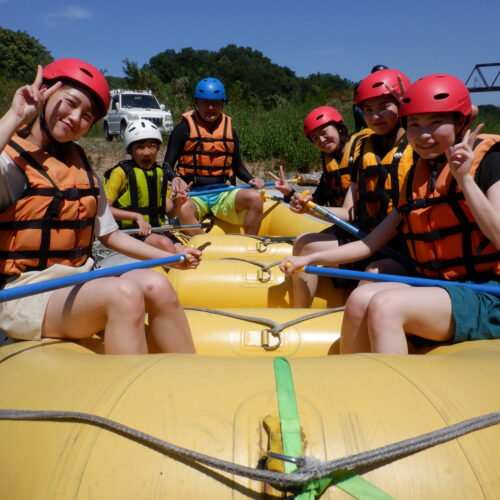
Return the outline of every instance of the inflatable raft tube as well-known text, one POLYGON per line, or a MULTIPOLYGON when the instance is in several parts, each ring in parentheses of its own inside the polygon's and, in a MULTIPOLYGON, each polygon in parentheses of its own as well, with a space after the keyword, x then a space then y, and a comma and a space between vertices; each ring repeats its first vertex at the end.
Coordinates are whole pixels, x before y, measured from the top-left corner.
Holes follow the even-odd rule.
POLYGON ((200 249, 203 253, 203 259, 217 259, 231 257, 240 256, 255 260, 275 260, 280 261, 292 254, 293 242, 295 237, 279 236, 256 236, 240 234, 209 234, 197 235, 185 242, 187 247, 200 249))
MULTIPOLYGON (((165 275, 176 291, 182 306, 196 306, 212 308, 231 308, 235 307, 268 308, 287 308, 292 306, 292 278, 280 271, 278 266, 269 261, 255 261, 238 257, 232 259, 212 259, 202 260, 198 268, 193 271, 170 269, 167 274, 161 269, 156 269, 165 275)), ((312 308, 330 308, 343 306, 350 290, 342 288, 334 288, 331 279, 322 277, 319 281, 317 296, 313 299, 312 308)))
POLYGON ((214 220, 214 226, 206 234, 198 235, 182 241, 189 247, 202 249, 204 258, 220 258, 241 255, 245 255, 249 258, 260 259, 281 260, 292 253, 293 239, 303 233, 320 232, 332 224, 307 214, 296 214, 290 211, 287 205, 274 202, 266 202, 264 208, 264 216, 258 236, 244 235, 242 227, 229 224, 219 220, 214 220))
MULTIPOLYGON (((264 427, 264 417, 278 415, 273 359, 227 358, 187 355, 102 356, 71 342, 48 341, 11 344, 0 349, 0 408, 85 412, 107 418, 185 448, 255 469, 264 464, 270 438, 264 427)), ((322 461, 349 456, 449 426, 470 418, 500 410, 500 341, 490 340, 439 348, 425 356, 356 355, 290 359, 305 453, 322 461)), ((0 422, 2 480, 0 484, 0 497, 14 500, 55 498, 59 500, 142 499, 162 499, 283 498, 283 494, 266 484, 164 454, 117 433, 84 423, 4 420, 0 422)), ((470 499, 499 497, 500 425, 495 425, 416 453, 358 470, 364 479, 398 500, 439 498, 470 499)), ((347 498, 334 485, 321 498, 347 498)))
MULTIPOLYGON (((288 204, 272 201, 266 201, 264 204, 263 218, 259 232, 259 235, 284 236, 296 236, 305 232, 318 232, 330 226, 331 223, 308 214, 297 214, 291 211, 288 204)), ((244 232, 242 227, 225 222, 215 218, 213 227, 208 231, 213 234, 239 234, 244 232)))
MULTIPOLYGON (((280 356, 293 357, 304 357, 321 356, 338 353, 343 313, 343 308, 328 309, 322 310, 269 308, 265 309, 251 308, 208 309, 195 307, 185 309, 197 353, 202 355, 227 356, 276 357, 280 356)), ((102 339, 96 336, 81 343, 100 355, 104 352, 102 339)))
MULTIPOLYGON (((197 306, 211 308, 237 308, 241 307, 260 308, 289 308, 292 304, 292 278, 281 272, 278 266, 280 260, 253 260, 244 254, 217 259, 202 259, 197 270, 187 270, 170 269, 167 273, 161 268, 153 268, 168 278, 174 288, 183 306, 197 306)), ((317 293, 310 307, 323 309, 343 306, 351 290, 350 288, 334 287, 331 279, 327 277, 319 277, 317 293)), ((100 261, 99 267, 104 268, 131 263, 136 261, 121 254, 116 253, 100 261)))
MULTIPOLYGON (((167 273, 161 268, 153 268, 165 276, 173 286, 182 305, 205 307, 214 309, 239 307, 264 308, 288 308, 292 306, 292 278, 281 272, 278 266, 280 261, 254 260, 239 256, 219 259, 203 259, 197 269, 188 271, 170 268, 167 273)), ((334 287, 331 278, 321 276, 318 282, 318 289, 311 306, 314 310, 344 306, 351 289, 334 287)), ((134 262, 134 260, 121 254, 115 254, 101 261, 100 267, 105 268, 134 262)))

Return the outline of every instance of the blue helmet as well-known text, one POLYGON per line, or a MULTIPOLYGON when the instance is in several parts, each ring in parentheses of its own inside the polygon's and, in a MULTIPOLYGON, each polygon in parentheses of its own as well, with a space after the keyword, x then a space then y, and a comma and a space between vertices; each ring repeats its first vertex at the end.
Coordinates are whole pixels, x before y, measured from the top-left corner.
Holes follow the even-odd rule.
POLYGON ((224 85, 218 79, 214 78, 204 78, 198 82, 196 86, 194 95, 195 99, 197 98, 219 100, 226 100, 226 93, 224 85))

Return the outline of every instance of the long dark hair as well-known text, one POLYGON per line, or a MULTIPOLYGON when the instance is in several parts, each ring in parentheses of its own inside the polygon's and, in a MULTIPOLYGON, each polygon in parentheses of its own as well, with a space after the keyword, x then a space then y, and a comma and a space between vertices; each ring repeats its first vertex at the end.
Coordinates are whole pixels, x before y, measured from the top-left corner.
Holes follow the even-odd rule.
POLYGON ((350 138, 346 125, 342 122, 330 122, 329 124, 334 125, 337 130, 339 134, 340 143, 338 148, 333 155, 336 160, 340 160, 343 155, 343 151, 347 143, 349 142, 350 138))

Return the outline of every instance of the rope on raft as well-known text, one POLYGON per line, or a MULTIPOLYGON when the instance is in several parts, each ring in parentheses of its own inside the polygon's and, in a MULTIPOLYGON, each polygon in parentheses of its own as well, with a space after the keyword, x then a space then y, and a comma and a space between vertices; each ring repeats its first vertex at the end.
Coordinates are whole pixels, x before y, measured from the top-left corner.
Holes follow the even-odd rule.
POLYGON ((261 324, 268 327, 272 333, 279 333, 286 328, 293 326, 304 321, 337 312, 344 311, 344 306, 327 309, 322 309, 312 313, 298 317, 284 323, 278 323, 271 319, 254 316, 246 315, 213 309, 194 306, 184 306, 183 308, 186 310, 205 312, 211 313, 235 319, 239 319, 247 321, 261 324))
POLYGON ((377 466, 412 454, 462 436, 500 423, 500 411, 469 419, 450 426, 415 437, 371 450, 342 458, 323 462, 314 458, 305 456, 299 458, 297 462, 298 471, 290 474, 253 468, 240 465, 177 446, 138 430, 109 419, 88 413, 67 411, 24 410, 0 409, 0 420, 31 421, 75 422, 96 426, 123 436, 166 455, 189 460, 235 475, 284 487, 296 486, 329 476, 335 472, 377 466))

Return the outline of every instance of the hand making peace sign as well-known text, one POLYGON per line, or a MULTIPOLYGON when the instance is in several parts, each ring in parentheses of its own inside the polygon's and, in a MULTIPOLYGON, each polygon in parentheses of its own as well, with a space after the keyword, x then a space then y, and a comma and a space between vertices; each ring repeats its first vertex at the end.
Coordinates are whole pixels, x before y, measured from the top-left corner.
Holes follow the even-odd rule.
POLYGON ((58 82, 49 88, 42 89, 43 75, 42 66, 38 65, 37 73, 34 82, 30 85, 26 85, 18 89, 14 95, 11 106, 12 111, 21 119, 21 124, 27 123, 41 111, 43 105, 52 94, 61 87, 62 83, 58 82))
POLYGON ((450 169, 455 178, 459 181, 469 174, 474 158, 473 147, 479 133, 483 127, 483 124, 479 124, 472 133, 469 128, 464 135, 461 142, 449 147, 446 153, 450 169))

